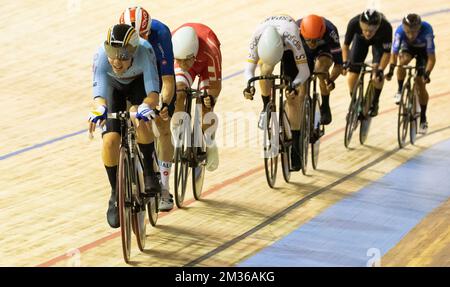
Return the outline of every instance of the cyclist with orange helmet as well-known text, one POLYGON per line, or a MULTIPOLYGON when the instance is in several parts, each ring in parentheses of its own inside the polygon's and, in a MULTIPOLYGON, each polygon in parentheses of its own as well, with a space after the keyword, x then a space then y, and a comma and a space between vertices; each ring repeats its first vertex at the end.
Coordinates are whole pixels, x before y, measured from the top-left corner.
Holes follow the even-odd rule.
POLYGON ((173 115, 174 110, 175 94, 175 80, 171 34, 169 28, 163 23, 156 19, 152 19, 150 15, 144 8, 138 6, 128 8, 123 11, 119 20, 121 24, 125 23, 133 26, 142 38, 148 41, 153 48, 156 58, 160 86, 161 88, 161 117, 155 120, 160 135, 157 139, 157 146, 160 172, 161 176, 162 192, 158 210, 165 211, 170 211, 173 207, 173 200, 170 192, 169 179, 173 158, 174 150, 171 139, 170 125, 170 121, 163 119, 173 115))
POLYGON ((323 17, 312 14, 296 21, 300 29, 300 34, 308 61, 310 72, 316 72, 327 73, 328 76, 322 75, 318 75, 320 82, 320 87, 322 100, 321 113, 321 123, 325 125, 331 124, 332 116, 329 104, 329 97, 330 93, 335 87, 334 83, 342 71, 343 60, 342 59, 342 52, 340 44, 338 31, 335 25, 331 22, 323 17), (334 63, 331 73, 329 75, 329 70, 334 63))

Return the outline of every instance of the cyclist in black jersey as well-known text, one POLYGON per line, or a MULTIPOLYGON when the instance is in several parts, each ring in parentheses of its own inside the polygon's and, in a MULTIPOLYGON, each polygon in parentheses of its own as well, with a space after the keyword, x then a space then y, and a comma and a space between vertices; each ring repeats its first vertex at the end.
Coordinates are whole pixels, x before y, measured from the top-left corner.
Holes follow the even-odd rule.
POLYGON ((384 70, 389 62, 392 43, 392 26, 382 13, 372 9, 368 9, 356 16, 349 21, 342 50, 343 54, 344 66, 343 74, 345 75, 348 71, 348 86, 351 93, 359 75, 360 70, 368 52, 369 46, 372 46, 372 50, 374 71, 372 78, 374 81, 375 93, 370 112, 370 116, 375 117, 378 113, 379 99, 384 83, 384 70), (350 43, 353 46, 350 48, 350 43))

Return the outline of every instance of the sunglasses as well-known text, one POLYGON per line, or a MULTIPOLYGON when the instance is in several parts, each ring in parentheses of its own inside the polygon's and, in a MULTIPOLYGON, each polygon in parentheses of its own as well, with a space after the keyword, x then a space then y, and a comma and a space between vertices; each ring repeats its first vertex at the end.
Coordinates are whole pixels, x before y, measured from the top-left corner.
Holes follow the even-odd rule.
POLYGON ((128 45, 124 47, 115 47, 110 45, 105 41, 104 45, 105 51, 108 57, 113 59, 117 59, 122 61, 126 61, 131 59, 133 56, 136 50, 136 48, 131 46, 132 45, 128 45))
POLYGON ((311 45, 315 45, 321 40, 319 39, 305 39, 305 42, 311 45))

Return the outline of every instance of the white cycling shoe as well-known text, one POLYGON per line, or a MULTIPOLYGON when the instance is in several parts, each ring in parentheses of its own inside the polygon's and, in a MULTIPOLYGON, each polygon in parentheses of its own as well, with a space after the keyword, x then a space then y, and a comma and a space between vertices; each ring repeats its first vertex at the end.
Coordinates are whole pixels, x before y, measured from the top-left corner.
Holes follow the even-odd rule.
POLYGON ((168 191, 163 189, 159 204, 159 211, 163 211, 166 212, 172 210, 174 206, 173 195, 168 191))
POLYGON ((421 122, 419 128, 418 133, 421 134, 425 135, 427 133, 428 129, 428 122, 421 122))
POLYGON ((399 92, 397 91, 394 96, 395 103, 398 105, 400 103, 401 97, 401 92, 399 92))
POLYGON ((218 168, 219 162, 218 148, 215 142, 211 147, 208 147, 206 152, 207 154, 207 156, 206 169, 211 172, 212 171, 216 170, 218 168))

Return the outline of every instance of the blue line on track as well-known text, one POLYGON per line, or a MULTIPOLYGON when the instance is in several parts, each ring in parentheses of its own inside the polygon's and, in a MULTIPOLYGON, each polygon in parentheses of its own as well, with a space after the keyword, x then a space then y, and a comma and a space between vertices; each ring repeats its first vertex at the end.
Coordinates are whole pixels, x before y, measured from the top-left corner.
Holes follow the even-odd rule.
POLYGON ((432 211, 450 198, 450 140, 446 140, 432 147, 356 193, 338 202, 290 234, 243 262, 238 266, 332 266, 350 266, 363 267, 372 262, 375 256, 380 256, 382 266, 382 257, 400 241, 415 226, 432 211))

